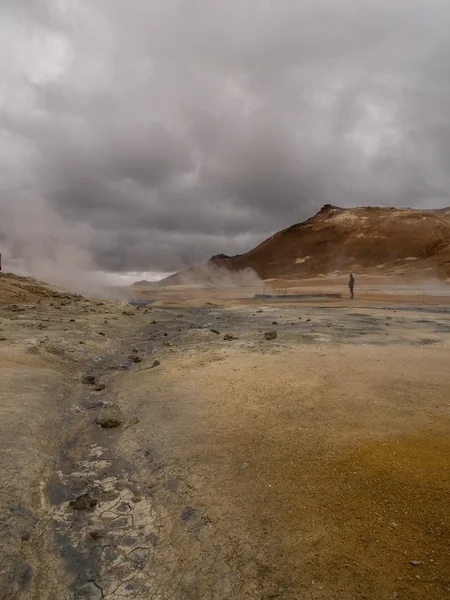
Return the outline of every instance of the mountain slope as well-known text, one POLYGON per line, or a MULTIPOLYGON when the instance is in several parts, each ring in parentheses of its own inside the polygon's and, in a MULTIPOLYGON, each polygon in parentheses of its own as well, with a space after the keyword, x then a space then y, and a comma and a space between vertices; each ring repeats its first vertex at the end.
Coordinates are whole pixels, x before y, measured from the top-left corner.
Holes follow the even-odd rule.
MULTIPOLYGON (((263 279, 292 277, 297 279, 326 273, 355 271, 360 273, 374 270, 378 273, 400 273, 420 271, 445 277, 450 275, 450 208, 435 210, 400 209, 384 207, 363 207, 344 209, 326 204, 316 215, 304 222, 292 226, 277 233, 247 253, 231 257, 218 255, 211 258, 209 264, 235 271, 248 268, 252 269, 263 279)), ((206 267, 198 267, 175 274, 159 283, 172 285, 191 276, 199 280, 206 267)))

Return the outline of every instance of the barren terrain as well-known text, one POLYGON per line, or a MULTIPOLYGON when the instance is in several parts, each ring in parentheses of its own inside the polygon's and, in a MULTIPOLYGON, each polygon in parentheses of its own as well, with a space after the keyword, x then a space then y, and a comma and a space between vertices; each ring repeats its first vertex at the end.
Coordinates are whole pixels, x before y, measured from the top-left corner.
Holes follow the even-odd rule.
MULTIPOLYGON (((321 599, 442 599, 450 597, 450 441, 449 298, 442 293, 392 289, 370 280, 351 302, 340 279, 327 287, 345 293, 341 299, 319 298, 296 301, 252 298, 254 291, 197 289, 137 290, 136 305, 69 295, 29 280, 0 275, 0 387, 1 471, 0 597, 39 600, 126 598, 164 600, 321 599)), ((296 290, 323 288, 323 281, 317 280, 296 290)))

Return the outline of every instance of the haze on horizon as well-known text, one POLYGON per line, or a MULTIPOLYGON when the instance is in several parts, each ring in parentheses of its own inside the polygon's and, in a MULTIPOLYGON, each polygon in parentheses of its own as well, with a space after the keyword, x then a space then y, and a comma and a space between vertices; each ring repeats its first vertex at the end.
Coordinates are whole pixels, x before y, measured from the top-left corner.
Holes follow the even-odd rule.
POLYGON ((5 264, 43 278, 87 270, 126 278, 128 273, 169 272, 204 261, 214 253, 243 253, 278 230, 311 216, 325 203, 347 206, 374 204, 423 208, 450 206, 450 152, 450 4, 442 0, 363 0, 247 1, 231 3, 215 0, 101 0, 97 2, 61 0, 12 0, 2 7, 0 30, 3 50, 0 57, 0 246, 5 264))

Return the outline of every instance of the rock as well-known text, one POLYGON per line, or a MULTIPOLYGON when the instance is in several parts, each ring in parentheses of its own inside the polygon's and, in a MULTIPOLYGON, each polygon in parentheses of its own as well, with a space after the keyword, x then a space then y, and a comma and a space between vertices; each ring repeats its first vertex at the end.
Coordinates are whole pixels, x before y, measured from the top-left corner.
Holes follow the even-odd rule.
POLYGON ((122 314, 126 316, 134 316, 134 312, 133 311, 129 311, 126 310, 122 311, 122 314))
POLYGON ((75 319, 70 319, 69 322, 75 322, 75 319))
POLYGON ((115 418, 109 417, 105 417, 103 418, 97 418, 95 421, 96 424, 105 429, 111 429, 119 427, 121 425, 121 421, 115 418))
POLYGON ((134 363, 138 363, 142 362, 142 358, 140 356, 136 355, 133 355, 130 357, 131 359, 134 363))
POLYGON ((76 498, 76 499, 69 502, 69 506, 75 510, 92 511, 97 504, 97 499, 88 493, 84 493, 76 498))
POLYGON ((37 327, 42 330, 43 329, 47 328, 48 326, 42 323, 39 323, 37 327))
POLYGON ((260 309, 255 312, 257 313, 263 313, 264 311, 260 309))
POLYGON ((109 324, 109 323, 107 319, 105 319, 103 323, 105 324, 109 324))
POLYGON ((227 333, 226 335, 225 333, 223 340, 225 341, 230 341, 239 339, 235 336, 227 333))
POLYGON ((306 320, 307 323, 311 322, 311 318, 309 318, 307 319, 306 320))
POLYGON ((277 321, 273 321, 272 324, 273 325, 278 325, 278 322, 277 321))
POLYGON ((164 342, 164 346, 172 347, 173 345, 174 344, 170 341, 168 340, 164 342))
POLYGON ((140 422, 139 418, 135 416, 136 417, 133 417, 129 420, 128 425, 135 425, 139 423, 140 422))
POLYGON ((7 341, 7 338, 3 336, 1 338, 0 336, 0 341, 7 341))
POLYGON ((168 334, 166 332, 162 334, 164 335, 162 336, 166 336, 166 338, 168 334))
POLYGON ((277 333, 274 329, 273 331, 267 332, 264 335, 265 339, 269 341, 277 338, 277 333))
POLYGON ((151 368, 154 368, 160 366, 160 364, 161 364, 159 360, 155 360, 153 363, 151 368))
POLYGON ((180 313, 180 314, 175 315, 178 317, 176 318, 183 318, 184 316, 184 315, 180 313))
POLYGON ((100 539, 104 537, 106 533, 104 530, 100 530, 96 529, 89 532, 89 534, 88 534, 91 539, 96 540, 100 539))
POLYGON ((411 560, 410 559, 410 564, 414 566, 423 565, 424 563, 423 561, 411 560))
POLYGON ((151 324, 156 324, 158 323, 154 320, 152 320, 151 324))
POLYGON ((79 341, 79 345, 80 344, 84 345, 86 343, 83 341, 79 341))
POLYGON ((99 335, 103 336, 107 335, 105 333, 101 331, 102 332, 98 332, 99 335))
POLYGON ((211 332, 215 334, 220 335, 220 332, 214 329, 210 329, 210 333, 211 332))
POLYGON ((105 389, 107 384, 100 382, 96 384, 94 388, 97 391, 101 391, 105 389))
POLYGON ((85 384, 94 385, 96 381, 96 377, 93 375, 85 375, 82 380, 83 383, 85 384))
POLYGON ((132 347, 131 350, 132 353, 138 353, 138 349, 136 347, 132 347))

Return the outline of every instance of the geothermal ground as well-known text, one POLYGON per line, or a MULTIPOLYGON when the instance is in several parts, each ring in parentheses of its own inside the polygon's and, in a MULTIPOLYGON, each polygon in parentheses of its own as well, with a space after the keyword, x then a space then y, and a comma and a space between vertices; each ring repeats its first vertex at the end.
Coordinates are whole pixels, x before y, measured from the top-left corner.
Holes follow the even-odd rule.
POLYGON ((450 327, 448 298, 403 293, 387 295, 380 289, 348 298, 301 301, 255 300, 236 290, 150 290, 154 304, 134 306, 116 301, 89 300, 2 275, 0 279, 0 418, 1 469, 0 598, 43 600, 91 600, 129 598, 140 600, 219 600, 442 599, 450 597, 450 370, 448 366, 450 327))

